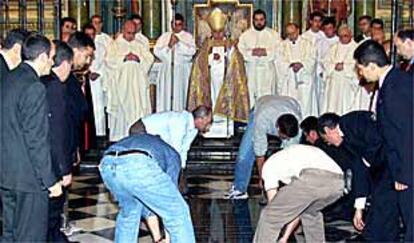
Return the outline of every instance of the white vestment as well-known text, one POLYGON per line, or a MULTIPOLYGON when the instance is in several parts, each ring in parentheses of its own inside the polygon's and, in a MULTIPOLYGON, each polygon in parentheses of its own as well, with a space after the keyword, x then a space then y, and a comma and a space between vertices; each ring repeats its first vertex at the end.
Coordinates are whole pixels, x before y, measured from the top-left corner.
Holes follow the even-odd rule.
POLYGON ((111 37, 104 33, 100 34, 96 35, 94 42, 95 42, 95 58, 90 66, 90 70, 92 73, 96 73, 100 75, 96 80, 89 80, 90 82, 91 93, 92 99, 94 118, 96 134, 98 136, 106 136, 105 110, 106 103, 105 96, 103 90, 103 84, 107 76, 107 72, 106 67, 104 60, 108 46, 112 41, 111 37))
POLYGON ((128 42, 120 35, 109 47, 105 60, 108 66, 109 78, 104 88, 107 92, 108 98, 108 104, 107 109, 109 116, 110 141, 117 141, 127 136, 130 126, 139 119, 143 117, 151 112, 148 75, 149 70, 154 60, 153 55, 145 47, 135 40, 128 42), (130 53, 134 54, 139 57, 140 61, 125 61, 125 56, 130 53))
POLYGON ((238 47, 244 59, 245 63, 249 93, 250 106, 254 107, 256 100, 265 95, 277 94, 277 75, 275 66, 275 62, 277 55, 277 50, 280 43, 280 34, 277 32, 267 27, 261 31, 257 31, 253 27, 243 33, 240 37, 238 47), (260 57, 251 55, 254 48, 265 48, 268 56, 262 56, 260 57))
POLYGON ((308 40, 312 42, 313 45, 316 45, 321 39, 325 37, 324 33, 322 31, 314 32, 310 29, 306 30, 301 36, 303 38, 308 40))
POLYGON ((318 115, 318 111, 315 84, 316 58, 316 47, 309 41, 300 37, 299 36, 294 45, 289 39, 284 40, 280 49, 280 58, 277 65, 278 71, 278 94, 295 98, 300 103, 302 111, 303 117, 306 117, 310 115, 318 115), (295 73, 290 65, 297 62, 302 64, 303 66, 299 71, 295 73))
POLYGON ((317 67, 316 74, 317 78, 316 89, 316 93, 318 100, 318 109, 320 113, 322 112, 324 99, 325 93, 324 95, 326 83, 325 85, 324 73, 325 71, 322 62, 326 57, 331 47, 335 44, 339 42, 339 38, 336 35, 330 38, 326 37, 326 35, 324 35, 324 37, 320 39, 319 40, 316 44, 317 48, 317 67))
POLYGON ((339 42, 333 45, 329 51, 328 54, 322 63, 325 70, 324 77, 326 81, 325 97, 324 99, 322 112, 333 112, 342 115, 351 111, 360 109, 365 106, 364 110, 368 110, 368 105, 364 104, 368 101, 364 98, 364 92, 368 98, 369 97, 367 92, 359 84, 355 70, 355 61, 353 58, 353 54, 358 45, 357 43, 352 40, 349 44, 343 44, 339 42), (338 63, 344 63, 344 69, 340 71, 335 70, 335 65, 338 63))
POLYGON ((141 32, 137 32, 135 36, 135 39, 140 43, 147 49, 149 50, 150 48, 149 39, 140 31, 141 32))
POLYGON ((166 32, 158 39, 154 48, 154 53, 162 62, 162 66, 157 79, 157 97, 156 106, 157 112, 167 111, 171 111, 171 92, 173 87, 173 103, 172 110, 177 111, 185 110, 186 106, 188 86, 192 63, 192 58, 196 51, 196 47, 194 38, 190 33, 183 31, 175 34, 178 37, 179 41, 171 50, 168 45, 172 32, 166 32), (172 63, 171 65, 172 55, 174 55, 174 80, 171 79, 172 63), (174 85, 170 85, 172 81, 174 85))
MULTIPOLYGON (((212 47, 212 53, 208 55, 208 60, 210 68, 211 95, 212 107, 215 107, 218 96, 224 80, 226 60, 230 60, 233 48, 227 49, 223 46, 218 47, 212 47), (220 60, 214 60, 214 54, 220 55, 220 60)), ((228 137, 233 135, 234 131, 233 120, 217 115, 213 115, 213 122, 209 132, 205 134, 205 137, 228 137)))

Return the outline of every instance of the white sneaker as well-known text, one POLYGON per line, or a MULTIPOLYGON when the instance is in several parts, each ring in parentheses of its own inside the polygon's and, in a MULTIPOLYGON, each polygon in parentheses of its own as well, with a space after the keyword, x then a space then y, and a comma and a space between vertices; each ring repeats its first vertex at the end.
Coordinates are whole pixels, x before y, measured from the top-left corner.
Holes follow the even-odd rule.
POLYGON ((232 185, 232 186, 227 194, 225 194, 224 199, 236 199, 234 200, 241 199, 247 199, 248 197, 248 193, 246 192, 242 192, 235 189, 234 185, 232 185))

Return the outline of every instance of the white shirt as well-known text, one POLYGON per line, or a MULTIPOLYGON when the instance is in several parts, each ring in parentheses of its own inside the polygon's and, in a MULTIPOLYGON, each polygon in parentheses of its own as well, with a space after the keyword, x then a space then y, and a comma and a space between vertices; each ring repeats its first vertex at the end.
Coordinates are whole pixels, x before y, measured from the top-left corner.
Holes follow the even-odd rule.
POLYGON ((279 181, 288 184, 291 182, 292 177, 298 177, 303 169, 319 169, 343 175, 343 172, 334 160, 324 152, 318 148, 313 146, 296 144, 298 145, 292 145, 272 155, 265 163, 262 170, 262 177, 264 181, 264 186, 266 190, 274 189, 279 186, 279 181))
POLYGON ((189 111, 185 111, 179 112, 171 111, 169 112, 162 112, 153 114, 142 118, 142 122, 144 123, 146 130, 149 134, 155 135, 159 135, 165 142, 173 147, 180 155, 183 169, 185 167, 187 158, 187 154, 193 141, 198 133, 198 130, 195 128, 193 115, 189 111))

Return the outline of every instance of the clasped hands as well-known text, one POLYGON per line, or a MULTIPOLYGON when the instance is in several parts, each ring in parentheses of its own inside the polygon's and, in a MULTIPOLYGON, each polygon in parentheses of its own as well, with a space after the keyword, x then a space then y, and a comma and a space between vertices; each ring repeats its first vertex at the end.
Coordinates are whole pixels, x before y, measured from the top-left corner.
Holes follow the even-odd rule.
POLYGON ((335 68, 336 71, 342 71, 344 68, 344 63, 342 62, 340 63, 336 63, 335 68))
POLYGON ((294 72, 296 73, 301 69, 303 68, 303 64, 298 62, 294 62, 296 63, 291 63, 289 67, 291 67, 294 72))
POLYGON ((172 48, 175 44, 179 42, 179 41, 178 37, 174 34, 172 34, 170 40, 168 44, 169 48, 172 48))
POLYGON ((140 59, 138 55, 134 54, 131 52, 129 53, 125 56, 124 61, 133 61, 140 62, 140 59))
POLYGON ((263 56, 267 56, 267 53, 266 48, 254 48, 252 51, 252 56, 257 56, 259 57, 263 56))

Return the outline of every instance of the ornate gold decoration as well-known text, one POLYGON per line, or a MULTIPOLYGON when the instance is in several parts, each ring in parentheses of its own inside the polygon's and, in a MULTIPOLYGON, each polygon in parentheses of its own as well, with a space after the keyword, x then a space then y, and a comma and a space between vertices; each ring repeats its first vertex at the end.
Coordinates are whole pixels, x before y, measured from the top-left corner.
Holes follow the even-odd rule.
POLYGON ((223 27, 218 29, 223 29, 230 38, 236 40, 240 35, 244 31, 250 27, 252 23, 253 7, 253 3, 239 3, 239 0, 208 0, 207 3, 194 4, 193 10, 194 22, 194 33, 196 41, 197 46, 200 47, 204 40, 210 37, 212 29, 209 19, 211 13, 217 8, 219 9, 226 18, 226 22, 223 27))

